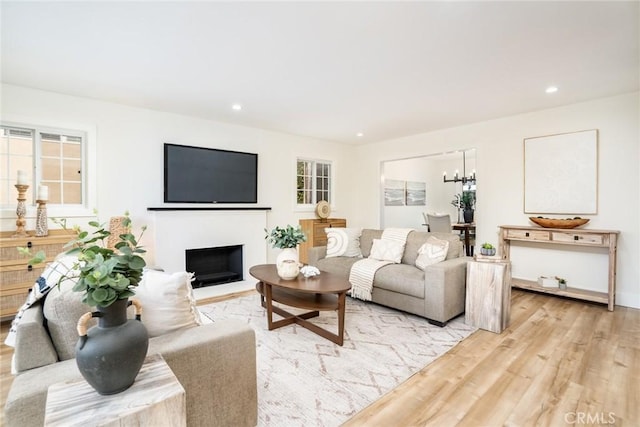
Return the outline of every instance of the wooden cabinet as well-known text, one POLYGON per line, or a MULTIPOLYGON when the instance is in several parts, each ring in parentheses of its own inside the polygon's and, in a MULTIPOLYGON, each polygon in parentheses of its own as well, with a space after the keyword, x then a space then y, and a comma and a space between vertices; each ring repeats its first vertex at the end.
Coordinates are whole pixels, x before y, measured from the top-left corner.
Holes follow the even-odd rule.
POLYGON ((613 311, 615 302, 617 241, 620 232, 616 230, 562 229, 542 228, 523 226, 500 226, 500 247, 503 259, 510 260, 510 247, 512 241, 553 244, 563 245, 567 248, 576 247, 593 247, 602 248, 604 254, 608 255, 608 287, 607 292, 599 292, 572 287, 564 289, 542 287, 535 281, 516 278, 512 278, 511 283, 513 287, 525 289, 607 304, 609 311, 613 311))
POLYGON ((3 318, 15 315, 25 301, 29 291, 33 286, 35 281, 46 267, 47 263, 51 261, 60 253, 64 251, 64 245, 74 237, 74 233, 63 230, 53 230, 48 236, 42 237, 29 236, 15 238, 11 236, 14 232, 5 232, 0 235, 0 317, 3 318), (17 247, 29 247, 34 254, 39 251, 44 251, 46 255, 46 262, 33 266, 28 264, 29 257, 19 254, 17 247))
POLYGON ((307 241, 299 245, 299 257, 301 263, 308 264, 308 251, 311 247, 320 246, 325 246, 327 243, 327 238, 325 228, 338 227, 346 228, 346 219, 334 218, 328 218, 326 219, 303 219, 299 221, 302 230, 305 234, 307 238, 307 241))

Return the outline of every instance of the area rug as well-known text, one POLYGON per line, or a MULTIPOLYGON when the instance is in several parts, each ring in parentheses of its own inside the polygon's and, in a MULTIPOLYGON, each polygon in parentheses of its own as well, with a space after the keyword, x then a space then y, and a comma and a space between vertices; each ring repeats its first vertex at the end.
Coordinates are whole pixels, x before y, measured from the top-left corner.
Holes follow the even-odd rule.
MULTIPOLYGON (((452 320, 443 328, 429 324, 425 319, 375 304, 347 298, 344 347, 339 346, 295 324, 268 331, 265 309, 260 306, 260 296, 256 294, 199 307, 200 311, 214 321, 231 318, 243 319, 256 331, 259 419, 258 426, 338 426, 443 354, 473 332, 476 329, 464 324, 464 315, 452 320)), ((311 321, 331 331, 336 332, 337 317, 335 312, 322 312, 311 321)))

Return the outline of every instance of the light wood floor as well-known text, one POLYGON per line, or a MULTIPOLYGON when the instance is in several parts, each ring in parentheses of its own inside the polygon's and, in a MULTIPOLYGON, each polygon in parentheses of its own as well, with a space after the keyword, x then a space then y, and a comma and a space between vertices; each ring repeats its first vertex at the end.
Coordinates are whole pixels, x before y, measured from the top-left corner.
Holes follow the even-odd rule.
MULTIPOLYGON (((511 326, 501 334, 479 330, 447 353, 348 421, 344 426, 527 426, 596 425, 640 426, 640 310, 619 307, 613 312, 608 312, 605 306, 515 290, 512 295, 511 326)), ((2 345, 0 352, 1 403, 4 404, 11 380, 10 369, 11 348, 2 345)), ((9 325, 4 322, 0 337, 3 342, 9 325)))

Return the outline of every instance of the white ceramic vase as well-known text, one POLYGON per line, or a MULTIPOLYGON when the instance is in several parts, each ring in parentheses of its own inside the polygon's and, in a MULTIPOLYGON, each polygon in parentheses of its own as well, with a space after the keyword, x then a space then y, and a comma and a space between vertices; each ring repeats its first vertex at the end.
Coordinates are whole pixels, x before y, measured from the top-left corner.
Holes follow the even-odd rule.
POLYGON ((299 273, 299 259, 298 255, 297 248, 284 248, 281 253, 277 255, 276 262, 277 272, 280 277, 285 280, 291 280, 297 277, 299 273))

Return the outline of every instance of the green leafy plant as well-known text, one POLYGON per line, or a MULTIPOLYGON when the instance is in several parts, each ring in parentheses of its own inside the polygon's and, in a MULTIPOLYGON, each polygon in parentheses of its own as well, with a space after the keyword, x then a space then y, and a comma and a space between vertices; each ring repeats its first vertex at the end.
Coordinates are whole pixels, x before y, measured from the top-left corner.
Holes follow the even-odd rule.
POLYGON ((298 244, 306 241, 306 237, 299 226, 294 228, 294 226, 288 225, 284 228, 277 226, 269 232, 265 227, 266 238, 267 242, 271 244, 273 248, 278 248, 282 249, 289 248, 295 248, 298 244))
MULTIPOLYGON (((134 289, 140 282, 146 264, 141 255, 146 252, 138 243, 147 228, 144 226, 138 238, 128 232, 119 235, 113 249, 106 247, 105 241, 111 234, 104 225, 92 220, 88 225, 94 229, 91 233, 74 226, 77 237, 64 246, 70 248, 65 254, 78 256, 78 262, 72 269, 65 273, 58 283, 65 279, 71 279, 76 281, 72 291, 84 292, 83 302, 91 306, 101 306, 105 307, 120 299, 127 299, 135 294, 134 289)), ((40 251, 29 261, 32 265, 43 262, 45 258, 44 252, 40 251)), ((122 224, 127 231, 131 229, 131 220, 126 212, 122 224)), ((66 220, 54 220, 52 220, 66 229, 66 220)), ((32 256, 27 248, 17 248, 22 253, 32 256)))
POLYGON ((491 244, 486 242, 482 244, 482 248, 485 249, 494 249, 494 246, 491 244))
POLYGON ((474 209, 476 199, 475 198, 474 192, 470 191, 465 191, 462 193, 456 194, 451 202, 452 205, 458 209, 465 210, 470 210, 474 209))

